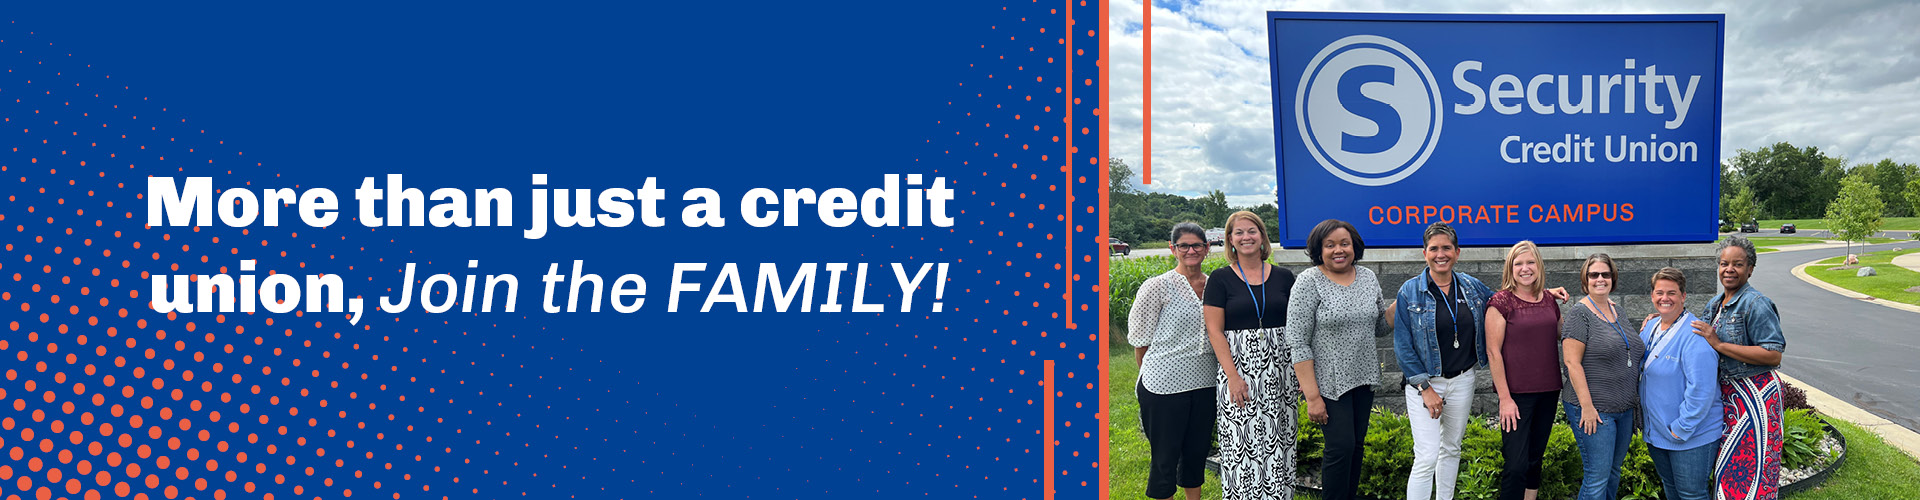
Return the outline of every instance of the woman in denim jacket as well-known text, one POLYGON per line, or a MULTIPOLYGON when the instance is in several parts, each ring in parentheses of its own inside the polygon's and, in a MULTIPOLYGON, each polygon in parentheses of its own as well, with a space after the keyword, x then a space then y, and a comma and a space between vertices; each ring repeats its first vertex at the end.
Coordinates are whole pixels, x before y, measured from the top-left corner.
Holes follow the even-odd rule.
MULTIPOLYGON (((1394 324, 1395 354, 1406 383, 1404 393, 1414 441, 1414 459, 1405 497, 1411 499, 1451 499, 1455 492, 1461 449, 1475 388, 1475 367, 1487 367, 1484 321, 1486 305, 1495 292, 1473 276, 1452 270, 1460 254, 1457 232, 1445 223, 1434 223, 1425 230, 1423 255, 1428 269, 1403 284, 1398 291, 1394 324)), ((1565 289, 1554 289, 1555 296, 1565 296, 1565 289)))
POLYGON ((1755 266, 1756 250, 1749 240, 1736 236, 1722 242, 1717 252, 1718 274, 1724 291, 1712 298, 1692 327, 1719 355, 1718 370, 1726 433, 1719 452, 1717 478, 1720 498, 1772 500, 1777 498, 1782 443, 1782 404, 1779 381, 1774 372, 1781 361, 1786 344, 1775 305, 1748 282, 1755 266))

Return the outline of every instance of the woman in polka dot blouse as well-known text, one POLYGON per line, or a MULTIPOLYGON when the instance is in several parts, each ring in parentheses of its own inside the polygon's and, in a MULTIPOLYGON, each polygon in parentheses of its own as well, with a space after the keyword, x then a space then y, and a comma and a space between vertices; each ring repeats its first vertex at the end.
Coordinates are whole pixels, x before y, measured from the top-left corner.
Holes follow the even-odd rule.
POLYGON ((1136 389, 1142 424, 1148 438, 1151 458, 1145 494, 1152 499, 1171 499, 1177 487, 1185 490, 1187 500, 1199 500, 1204 479, 1205 459, 1210 450, 1216 416, 1215 373, 1220 369, 1208 342, 1201 300, 1208 279, 1200 267, 1210 251, 1203 228, 1191 222, 1174 225, 1169 243, 1176 262, 1175 268, 1141 283, 1129 315, 1127 339, 1135 348, 1135 359, 1140 368, 1136 389))

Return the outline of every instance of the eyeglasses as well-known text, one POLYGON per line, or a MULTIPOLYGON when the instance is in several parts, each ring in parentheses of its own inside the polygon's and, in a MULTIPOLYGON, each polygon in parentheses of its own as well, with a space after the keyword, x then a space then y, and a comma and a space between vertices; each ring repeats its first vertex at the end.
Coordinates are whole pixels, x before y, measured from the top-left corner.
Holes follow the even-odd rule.
POLYGON ((1612 279, 1614 275, 1612 272, 1587 272, 1587 279, 1612 279))
POLYGON ((1207 248, 1209 244, 1201 243, 1185 243, 1181 244, 1176 244, 1172 246, 1179 251, 1188 252, 1196 250, 1203 250, 1207 248))

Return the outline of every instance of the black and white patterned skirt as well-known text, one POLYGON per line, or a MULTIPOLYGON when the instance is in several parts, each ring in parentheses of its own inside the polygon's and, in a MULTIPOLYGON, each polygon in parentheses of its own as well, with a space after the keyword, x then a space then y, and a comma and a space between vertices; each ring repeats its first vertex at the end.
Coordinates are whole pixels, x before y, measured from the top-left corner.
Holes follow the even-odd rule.
POLYGON ((1224 332, 1236 368, 1247 385, 1251 400, 1243 406, 1232 402, 1224 369, 1217 376, 1217 399, 1222 491, 1226 500, 1293 499, 1298 391, 1281 327, 1228 331, 1224 332))

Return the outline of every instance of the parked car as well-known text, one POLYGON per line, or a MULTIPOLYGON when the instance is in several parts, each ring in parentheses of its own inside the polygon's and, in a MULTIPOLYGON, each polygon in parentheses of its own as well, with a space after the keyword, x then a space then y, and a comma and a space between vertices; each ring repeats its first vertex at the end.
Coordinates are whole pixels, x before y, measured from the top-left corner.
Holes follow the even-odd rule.
POLYGON ((1792 234, 1796 233, 1797 229, 1795 225, 1796 224, 1789 223, 1781 225, 1780 234, 1792 234))
POLYGON ((1109 249, 1110 253, 1117 253, 1123 256, 1130 255, 1130 245, 1117 238, 1109 238, 1109 249))
POLYGON ((1760 230, 1757 221, 1750 221, 1740 226, 1740 233, 1756 233, 1760 230))
POLYGON ((1224 228, 1214 228, 1206 230, 1206 238, 1209 245, 1218 246, 1223 246, 1226 232, 1224 228))
POLYGON ((1723 219, 1719 219, 1718 224, 1718 232, 1725 233, 1736 231, 1736 226, 1729 222, 1723 219))

